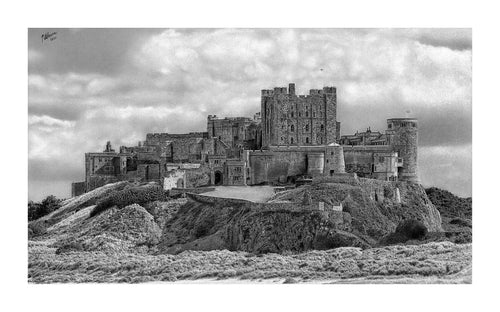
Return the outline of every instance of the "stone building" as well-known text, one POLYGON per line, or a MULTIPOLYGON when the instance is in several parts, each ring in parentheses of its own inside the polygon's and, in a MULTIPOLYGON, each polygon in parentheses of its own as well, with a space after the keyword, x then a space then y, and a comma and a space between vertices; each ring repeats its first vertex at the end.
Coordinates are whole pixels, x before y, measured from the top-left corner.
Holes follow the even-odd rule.
POLYGON ((289 145, 297 145, 304 146, 323 145, 336 142, 340 130, 340 126, 337 122, 336 118, 337 114, 337 99, 335 87, 325 87, 321 90, 315 89, 311 89, 308 95, 295 95, 295 83, 290 83, 287 91, 287 87, 277 87, 272 90, 261 90, 262 143, 263 149, 270 146, 289 145))
POLYGON ((215 115, 209 115, 207 118, 207 128, 208 138, 217 138, 232 148, 253 149, 260 147, 260 119, 259 115, 254 116, 254 119, 243 117, 230 117, 220 118, 215 115))
POLYGON ((387 120, 387 128, 385 133, 373 132, 369 129, 365 132, 358 132, 353 135, 343 135, 340 141, 343 147, 345 160, 346 172, 356 173, 361 177, 367 177, 386 180, 400 180, 414 182, 418 182, 417 154, 418 144, 418 121, 413 118, 392 118, 387 120))
POLYGON ((387 129, 383 133, 369 129, 350 135, 340 135, 340 123, 337 119, 337 98, 335 86, 309 90, 309 95, 295 95, 295 83, 290 83, 288 88, 282 87, 261 91, 261 112, 256 113, 252 118, 207 116, 207 132, 193 132, 184 134, 150 133, 146 135, 146 140, 133 147, 121 146, 117 153, 108 141, 102 153, 85 153, 85 182, 72 183, 72 192, 74 196, 105 184, 122 180, 157 181, 164 183, 164 187, 196 187, 204 185, 245 185, 291 183, 302 177, 333 176, 347 173, 369 178, 418 182, 417 150, 418 140, 418 120, 411 118, 392 118, 387 120, 387 129))

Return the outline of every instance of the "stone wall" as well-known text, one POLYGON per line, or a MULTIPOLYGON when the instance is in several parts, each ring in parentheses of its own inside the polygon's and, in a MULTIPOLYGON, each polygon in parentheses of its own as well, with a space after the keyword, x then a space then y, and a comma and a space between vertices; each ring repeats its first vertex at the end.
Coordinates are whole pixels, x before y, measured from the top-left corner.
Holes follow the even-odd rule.
POLYGON ((392 152, 391 147, 386 145, 359 145, 355 146, 343 145, 345 168, 345 172, 354 173, 361 177, 378 177, 382 178, 394 176, 397 176, 396 157, 392 152), (384 160, 380 161, 381 156, 384 160), (374 173, 379 173, 374 175, 374 173))
POLYGON ((310 159, 314 159, 314 174, 327 175, 332 174, 330 170, 337 172, 343 172, 342 155, 336 155, 336 153, 342 153, 342 148, 339 146, 335 148, 330 146, 299 146, 279 147, 271 146, 269 150, 257 151, 248 151, 248 159, 250 175, 250 184, 260 184, 266 182, 273 183, 282 182, 286 182, 289 177, 294 177, 308 174, 308 168, 310 159), (328 164, 324 159, 325 152, 328 154, 328 164), (323 161, 317 157, 320 153, 323 155, 323 161), (324 166, 320 169, 318 166, 324 166))
POLYGON ((161 174, 160 169, 160 165, 158 164, 138 164, 137 169, 137 178, 142 179, 140 180, 145 181, 160 180, 161 174))
POLYGON ((173 170, 175 171, 170 171, 166 173, 166 175, 163 179, 163 189, 166 190, 170 190, 174 188, 184 188, 186 183, 185 178, 185 170, 173 170))
POLYGON ((179 140, 177 139, 198 138, 208 138, 208 134, 205 132, 189 132, 191 133, 181 134, 159 133, 149 133, 146 135, 146 139, 145 144, 148 145, 155 145, 164 144, 170 141, 179 140))
POLYGON ((85 183, 86 182, 73 182, 71 186, 71 196, 73 197, 81 195, 85 193, 86 192, 85 183))
POLYGON ((211 172, 210 168, 207 167, 209 166, 202 166, 198 168, 185 170, 185 171, 186 180, 185 187, 189 188, 193 188, 205 186, 210 185, 211 172))
POLYGON ((257 142, 258 128, 257 129, 258 122, 246 117, 234 117, 218 118, 214 115, 209 115, 207 119, 207 130, 209 138, 217 138, 219 139, 230 147, 243 146, 247 145, 251 146, 255 146, 257 142))
POLYGON ((202 194, 208 192, 214 191, 216 189, 213 187, 207 187, 205 188, 173 188, 169 190, 169 195, 171 196, 175 196, 188 193, 195 194, 202 194))

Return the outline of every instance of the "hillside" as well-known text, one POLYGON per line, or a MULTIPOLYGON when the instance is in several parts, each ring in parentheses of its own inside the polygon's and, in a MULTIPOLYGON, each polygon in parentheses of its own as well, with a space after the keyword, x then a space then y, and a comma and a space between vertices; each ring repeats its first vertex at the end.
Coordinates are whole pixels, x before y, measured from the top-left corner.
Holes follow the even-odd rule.
POLYGON ((451 241, 459 243, 468 243, 472 242, 472 198, 462 198, 455 195, 448 191, 433 187, 432 187, 425 190, 427 195, 431 201, 440 212, 442 219, 442 226, 445 232, 446 237, 451 241))
POLYGON ((472 219, 472 197, 462 198, 455 195, 448 191, 433 187, 429 188, 425 189, 427 195, 431 201, 436 207, 440 211, 441 216, 451 218, 457 218, 472 219))
POLYGON ((164 230, 159 249, 166 253, 178 253, 185 250, 209 250, 220 249, 237 250, 258 253, 331 249, 336 247, 351 246, 366 248, 376 246, 381 239, 395 231, 398 225, 408 219, 420 221, 431 232, 442 232, 440 214, 428 199, 422 187, 414 184, 384 182, 365 179, 350 183, 320 182, 277 194, 267 204, 259 204, 243 201, 224 199, 203 199, 203 196, 192 197, 167 224, 164 230), (309 198, 311 208, 317 206, 320 201, 328 205, 342 203, 343 211, 322 212, 317 209, 305 208, 302 202, 305 197, 309 198), (396 191, 401 195, 397 199, 396 191))
POLYGON ((95 215, 91 214, 92 210, 127 190, 157 188, 155 184, 114 183, 63 202, 60 209, 30 224, 30 228, 39 225, 44 231, 32 234, 28 244, 29 255, 28 280, 36 283, 59 282, 135 282, 204 279, 240 279, 256 281, 265 280, 296 282, 470 282, 471 244, 457 245, 449 242, 429 243, 420 240, 418 245, 375 248, 384 237, 391 235, 404 220, 417 220, 435 233, 441 233, 441 220, 439 214, 427 197, 421 186, 401 183, 390 183, 362 179, 348 183, 322 181, 277 194, 268 203, 255 203, 234 199, 207 198, 202 195, 193 195, 187 198, 155 200, 140 204, 123 202, 121 206, 112 206, 95 215), (344 211, 320 211, 314 208, 319 201, 329 204, 343 203, 344 211))

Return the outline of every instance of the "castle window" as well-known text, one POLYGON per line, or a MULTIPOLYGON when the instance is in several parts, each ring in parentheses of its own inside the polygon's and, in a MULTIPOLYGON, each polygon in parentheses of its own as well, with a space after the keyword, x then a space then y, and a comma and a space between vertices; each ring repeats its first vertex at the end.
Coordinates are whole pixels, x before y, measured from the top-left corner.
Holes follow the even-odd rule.
POLYGON ((305 114, 305 117, 308 117, 308 112, 306 110, 305 114))
POLYGON ((313 117, 315 117, 315 112, 313 112, 313 117))
POLYGON ((329 159, 327 159, 326 162, 329 163, 329 159))
POLYGON ((300 113, 299 111, 298 116, 301 117, 301 112, 300 113))
POLYGON ((321 131, 324 131, 324 126, 322 123, 320 127, 321 131))
POLYGON ((291 125, 290 130, 292 132, 294 132, 294 125, 291 125))
POLYGON ((291 115, 292 119, 294 116, 294 112, 292 110, 291 115))
POLYGON ((306 143, 309 143, 309 137, 306 137, 306 143))
POLYGON ((294 140, 293 137, 291 138, 290 139, 291 144, 294 144, 294 140))
POLYGON ((309 131, 309 126, 308 123, 305 127, 305 131, 309 131))

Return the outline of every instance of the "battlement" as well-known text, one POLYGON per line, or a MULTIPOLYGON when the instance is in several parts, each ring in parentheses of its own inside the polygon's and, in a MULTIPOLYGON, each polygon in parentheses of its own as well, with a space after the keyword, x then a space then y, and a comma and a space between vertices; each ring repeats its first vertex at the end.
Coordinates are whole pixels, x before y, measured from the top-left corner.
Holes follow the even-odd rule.
POLYGON ((418 119, 414 118, 389 118, 391 119, 387 119, 387 123, 388 127, 389 130, 395 128, 403 127, 407 127, 418 128, 418 119))
POLYGON ((171 139, 192 138, 208 138, 208 133, 206 132, 192 132, 188 133, 182 134, 160 133, 148 133, 146 136, 146 141, 154 139, 158 139, 165 140, 171 139))
MULTIPOLYGON (((216 121, 214 120, 223 121, 234 121, 245 122, 249 122, 253 121, 251 118, 247 117, 219 117, 216 115, 208 115, 208 118, 207 116, 208 121, 216 121)), ((255 115, 254 118, 255 120, 255 115)))
MULTIPOLYGON (((287 91, 287 87, 274 87, 274 89, 261 89, 261 97, 271 97, 275 95, 286 95, 286 94, 290 95, 297 96, 296 94, 295 83, 290 83, 287 91)), ((327 87, 323 87, 323 89, 309 89, 309 95, 297 95, 301 98, 306 98, 309 96, 321 95, 325 94, 330 95, 336 95, 336 87, 332 86, 327 87)))

